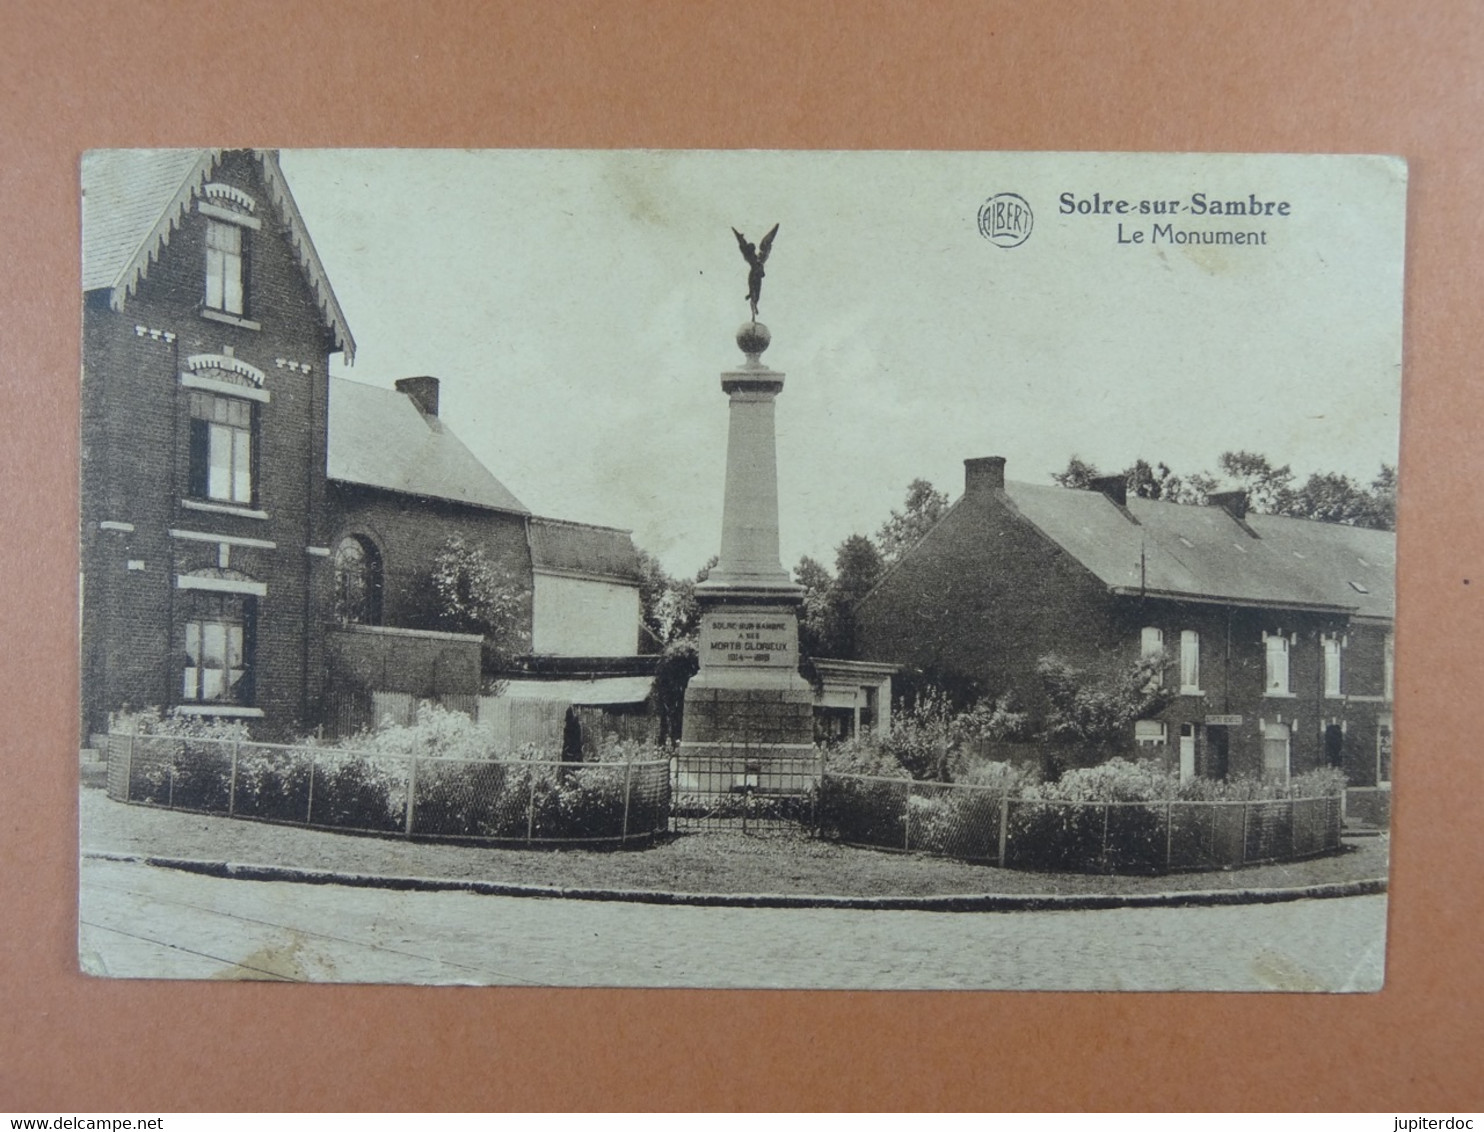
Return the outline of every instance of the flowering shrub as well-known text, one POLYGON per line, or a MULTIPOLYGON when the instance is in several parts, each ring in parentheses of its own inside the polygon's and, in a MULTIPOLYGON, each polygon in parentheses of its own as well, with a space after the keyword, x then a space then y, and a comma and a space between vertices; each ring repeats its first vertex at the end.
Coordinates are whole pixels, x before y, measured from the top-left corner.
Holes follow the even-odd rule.
POLYGON ((136 711, 126 708, 109 714, 109 732, 136 735, 182 736, 198 738, 248 740, 249 733, 246 723, 240 720, 181 714, 175 709, 164 715, 158 705, 136 711))
POLYGON ((1007 763, 982 763, 972 769, 961 784, 879 781, 827 772, 821 787, 820 823, 822 835, 862 844, 911 849, 971 859, 997 860, 1003 813, 1007 865, 1059 871, 1156 872, 1173 867, 1213 868, 1299 856, 1338 846, 1338 798, 1346 787, 1343 774, 1328 767, 1294 777, 1290 783, 1244 778, 1223 782, 1195 778, 1184 782, 1156 762, 1115 759, 1101 765, 1067 772, 1056 782, 1039 783, 1027 769, 1007 763), (1221 802, 1256 803, 1248 806, 1200 805, 1221 802), (966 789, 969 780, 990 789, 966 789))
POLYGON ((345 738, 332 746, 337 749, 352 751, 374 757, 408 758, 412 757, 487 760, 495 757, 491 734, 465 713, 450 710, 432 702, 423 702, 418 705, 415 721, 409 725, 399 725, 387 721, 375 729, 345 738))

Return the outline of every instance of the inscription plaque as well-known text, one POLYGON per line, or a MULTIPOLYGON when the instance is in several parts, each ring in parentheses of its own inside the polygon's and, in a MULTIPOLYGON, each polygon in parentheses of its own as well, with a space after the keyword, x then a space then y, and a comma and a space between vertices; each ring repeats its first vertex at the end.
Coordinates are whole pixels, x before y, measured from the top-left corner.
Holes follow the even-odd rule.
POLYGON ((705 614, 702 621, 700 643, 701 664, 705 667, 766 667, 788 671, 797 668, 797 621, 791 611, 782 613, 766 612, 761 613, 718 611, 705 614))

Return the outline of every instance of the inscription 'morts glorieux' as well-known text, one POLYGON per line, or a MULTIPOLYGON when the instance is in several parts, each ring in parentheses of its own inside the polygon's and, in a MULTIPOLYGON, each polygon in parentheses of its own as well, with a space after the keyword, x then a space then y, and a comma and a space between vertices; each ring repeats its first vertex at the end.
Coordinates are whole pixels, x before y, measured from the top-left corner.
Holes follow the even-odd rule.
POLYGON ((752 616, 723 611, 703 617, 700 646, 701 664, 706 667, 762 664, 789 667, 797 664, 796 626, 783 616, 752 616))

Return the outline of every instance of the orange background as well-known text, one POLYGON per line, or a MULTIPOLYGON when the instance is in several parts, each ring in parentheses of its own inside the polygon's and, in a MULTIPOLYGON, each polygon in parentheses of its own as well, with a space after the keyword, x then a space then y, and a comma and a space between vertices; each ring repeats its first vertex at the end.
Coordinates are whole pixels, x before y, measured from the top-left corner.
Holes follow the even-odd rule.
POLYGON ((0 687, 6 709, 0 733, 0 1107, 27 1110, 797 1107, 1478 1109, 1484 1041, 1484 760, 1480 751, 1484 651, 1481 411, 1484 7, 1476 3, 761 3, 89 4, 54 1, 7 4, 0 13, 0 515, 0 687), (298 146, 774 147, 1388 152, 1411 160, 1402 469, 1397 791, 1388 987, 1377 996, 479 990, 135 983, 85 979, 75 972, 76 799, 77 161, 85 147, 199 144, 298 146))

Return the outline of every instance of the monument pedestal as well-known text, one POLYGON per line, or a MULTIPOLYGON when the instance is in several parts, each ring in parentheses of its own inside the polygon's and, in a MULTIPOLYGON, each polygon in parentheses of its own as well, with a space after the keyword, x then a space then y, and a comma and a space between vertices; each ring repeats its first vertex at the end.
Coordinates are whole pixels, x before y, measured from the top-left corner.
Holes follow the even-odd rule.
POLYGON ((798 603, 779 593, 780 600, 745 604, 720 593, 704 596, 700 645, 700 670, 686 688, 681 754, 744 754, 758 758, 807 758, 813 751, 813 688, 798 672, 798 603))
POLYGON ((722 390, 729 396, 729 432, 720 560, 706 581, 698 584, 695 593, 702 610, 698 670, 686 690, 681 745, 681 756, 746 754, 748 759, 813 757, 813 687, 799 674, 798 613, 804 592, 780 566, 774 404, 785 378, 759 361, 771 338, 766 327, 753 321, 740 329, 736 338, 747 359, 744 365, 721 375, 722 390))

